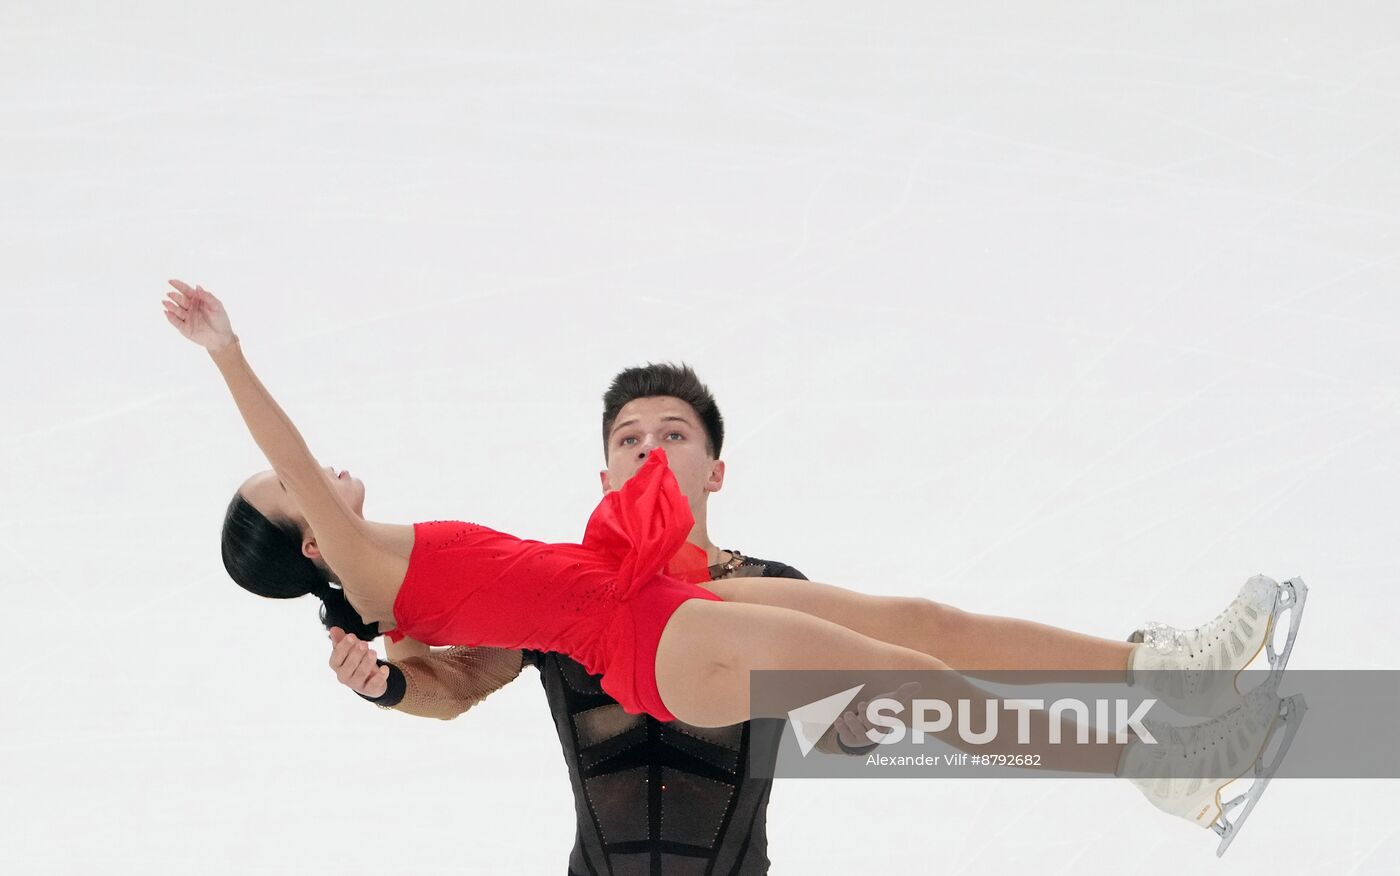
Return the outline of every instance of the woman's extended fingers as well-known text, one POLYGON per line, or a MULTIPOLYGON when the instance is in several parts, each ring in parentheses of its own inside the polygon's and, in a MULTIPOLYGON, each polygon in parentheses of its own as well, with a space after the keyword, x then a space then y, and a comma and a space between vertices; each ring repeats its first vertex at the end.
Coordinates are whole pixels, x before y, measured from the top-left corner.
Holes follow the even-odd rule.
MULTIPOLYGON (((178 291, 167 292, 167 298, 162 300, 164 311, 168 321, 189 338, 193 329, 191 319, 193 315, 189 299, 178 291)), ((179 281, 171 281, 172 284, 179 281)))
POLYGON ((167 305, 173 305, 181 315, 188 316, 193 313, 197 313, 211 306, 212 295, 198 286, 192 287, 181 281, 173 279, 167 281, 176 289, 167 293, 167 305))
MULTIPOLYGON (((201 290, 197 287, 193 290, 186 284, 180 283, 177 290, 167 292, 167 301, 179 309, 186 312, 198 310, 203 302, 201 300, 201 290)), ((173 285, 179 281, 170 281, 173 285)))
POLYGON ((181 281, 173 279, 167 281, 177 290, 166 294, 178 304, 185 307, 200 304, 216 307, 220 305, 218 299, 210 292, 199 285, 192 287, 181 281))

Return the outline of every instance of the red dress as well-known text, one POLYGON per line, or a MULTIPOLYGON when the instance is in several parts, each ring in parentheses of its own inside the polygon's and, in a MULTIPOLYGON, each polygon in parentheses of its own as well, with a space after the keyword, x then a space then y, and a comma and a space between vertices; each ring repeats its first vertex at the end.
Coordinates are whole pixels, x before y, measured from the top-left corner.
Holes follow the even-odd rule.
POLYGON ((393 606, 397 626, 386 634, 396 642, 406 635, 430 645, 478 645, 563 652, 601 678, 601 687, 631 714, 646 712, 663 721, 675 720, 656 690, 655 668, 656 649, 666 622, 683 601, 696 598, 719 601, 719 597, 693 582, 709 579, 703 552, 685 542, 695 521, 661 450, 657 448, 621 489, 606 494, 589 519, 582 544, 551 544, 522 539, 472 523, 432 522, 414 524, 415 539, 404 580, 393 606))

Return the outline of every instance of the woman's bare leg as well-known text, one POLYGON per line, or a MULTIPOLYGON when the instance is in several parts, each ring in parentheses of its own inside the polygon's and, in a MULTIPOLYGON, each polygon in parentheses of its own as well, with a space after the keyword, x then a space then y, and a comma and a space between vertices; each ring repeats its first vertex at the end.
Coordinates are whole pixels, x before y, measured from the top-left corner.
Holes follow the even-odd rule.
MULTIPOLYGON (((682 604, 672 616, 660 640, 656 661, 657 686, 665 704, 681 721, 699 726, 724 726, 750 720, 750 672, 756 670, 849 669, 866 670, 950 670, 948 664, 930 655, 875 639, 813 615, 774 606, 692 599, 682 604)), ((958 748, 986 754, 1040 754, 1042 769, 1114 774, 1124 746, 1120 744, 1049 744, 1049 716, 1044 710, 1030 712, 1030 745, 1017 745, 1015 720, 999 720, 997 736, 991 743, 972 745, 959 738, 955 728, 933 734, 958 748)), ((985 715, 985 702, 996 699, 952 671, 943 671, 921 689, 919 696, 953 702, 969 699, 975 715, 985 715)), ((1062 740, 1077 739, 1075 723, 1065 719, 1061 723, 1062 740)))
POLYGON ((798 579, 754 577, 720 579, 704 585, 727 601, 772 606, 803 612, 841 625, 869 637, 935 656, 959 672, 1006 670, 1081 670, 1126 672, 1133 644, 1100 638, 1021 619, 976 614, 922 598, 874 596, 826 584, 798 579))

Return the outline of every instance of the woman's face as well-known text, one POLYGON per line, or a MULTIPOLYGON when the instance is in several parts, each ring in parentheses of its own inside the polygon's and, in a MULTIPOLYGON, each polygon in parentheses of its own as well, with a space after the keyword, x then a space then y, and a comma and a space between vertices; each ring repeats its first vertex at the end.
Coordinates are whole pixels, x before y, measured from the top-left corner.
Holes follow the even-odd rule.
MULTIPOLYGON (((306 518, 273 470, 267 470, 254 475, 244 482, 239 491, 246 501, 269 519, 289 519, 296 522, 304 532, 308 529, 306 518)), ((332 487, 352 511, 362 518, 365 490, 363 482, 350 476, 348 471, 338 472, 332 467, 324 467, 332 487)))

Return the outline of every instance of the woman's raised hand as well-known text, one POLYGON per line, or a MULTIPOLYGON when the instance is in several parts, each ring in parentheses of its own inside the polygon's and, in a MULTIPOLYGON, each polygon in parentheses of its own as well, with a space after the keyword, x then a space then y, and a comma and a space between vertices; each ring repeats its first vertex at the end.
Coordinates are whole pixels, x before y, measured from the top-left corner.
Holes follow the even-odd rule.
POLYGON ((180 331, 183 336, 212 352, 224 348, 237 340, 232 330, 228 316, 221 302, 211 293, 198 286, 192 288, 181 281, 172 279, 168 282, 176 291, 169 292, 163 303, 167 320, 180 331))

